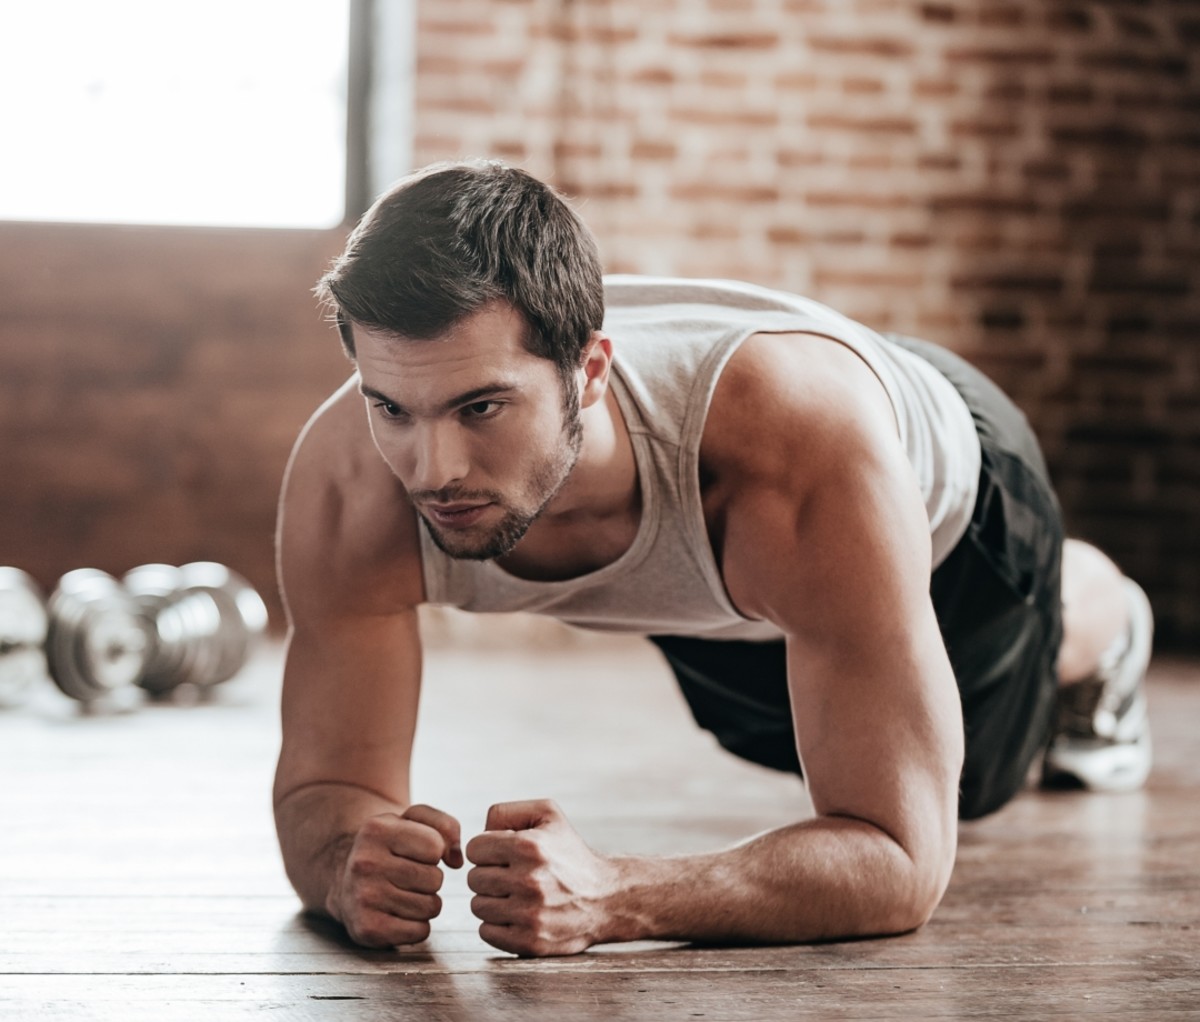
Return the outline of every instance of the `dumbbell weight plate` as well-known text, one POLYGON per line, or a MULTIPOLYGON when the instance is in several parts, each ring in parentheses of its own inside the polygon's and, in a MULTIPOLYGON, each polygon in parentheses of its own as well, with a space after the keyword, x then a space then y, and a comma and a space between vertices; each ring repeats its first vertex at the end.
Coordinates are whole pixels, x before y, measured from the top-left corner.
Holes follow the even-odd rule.
POLYGON ((241 576, 224 565, 214 562, 192 562, 180 568, 185 588, 190 591, 210 593, 219 610, 221 621, 219 641, 216 645, 219 655, 210 684, 218 684, 234 676, 245 664, 254 643, 266 629, 268 618, 266 606, 258 592, 241 576))
POLYGON ((220 641, 222 622, 221 611, 214 597, 206 591, 191 591, 185 588, 176 593, 172 601, 161 610, 155 621, 155 636, 158 647, 171 651, 170 666, 160 681, 165 687, 193 686, 204 688, 216 683, 222 653, 220 641))
POLYGON ((46 648, 49 673, 60 689, 70 697, 86 703, 135 684, 144 670, 149 652, 148 636, 136 603, 116 580, 102 571, 84 568, 69 572, 61 578, 48 604, 50 620, 46 648))
POLYGON ((32 683, 46 676, 44 645, 48 628, 48 616, 41 591, 30 576, 16 567, 0 566, 0 707, 16 706, 32 683))

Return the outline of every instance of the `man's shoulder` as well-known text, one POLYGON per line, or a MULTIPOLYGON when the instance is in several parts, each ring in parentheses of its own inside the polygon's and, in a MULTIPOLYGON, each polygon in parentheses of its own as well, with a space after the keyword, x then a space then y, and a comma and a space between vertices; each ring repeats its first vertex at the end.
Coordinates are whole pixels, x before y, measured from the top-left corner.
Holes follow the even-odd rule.
POLYGON ((861 572, 863 551, 892 550, 899 536, 905 563, 928 563, 928 532, 920 490, 902 445, 893 409, 881 382, 854 350, 827 337, 807 334, 755 334, 733 356, 715 392, 701 447, 706 521, 720 538, 720 565, 728 593, 745 616, 768 619, 790 634, 812 616, 842 562, 861 572))
POLYGON ((712 472, 730 472, 746 478, 787 479, 796 484, 817 480, 823 472, 841 472, 876 455, 891 458, 901 453, 893 408, 882 383, 865 361, 850 348, 827 336, 799 333, 755 333, 738 347, 717 381, 702 440, 702 459, 712 472))
POLYGON ((413 510, 404 490, 375 447, 357 388, 357 377, 352 377, 315 412, 299 435, 288 464, 279 506, 278 539, 280 571, 290 606, 305 603, 319 591, 324 602, 352 611, 355 607, 374 614, 414 605, 422 601, 419 535, 413 510))

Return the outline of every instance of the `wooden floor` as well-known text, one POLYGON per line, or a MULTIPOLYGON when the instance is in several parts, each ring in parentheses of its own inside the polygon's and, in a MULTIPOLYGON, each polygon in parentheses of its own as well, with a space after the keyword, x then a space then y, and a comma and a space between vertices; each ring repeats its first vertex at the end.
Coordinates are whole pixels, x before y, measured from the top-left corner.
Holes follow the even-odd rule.
MULTIPOLYGON (((1146 1020, 1200 1018, 1200 663, 1156 662, 1150 689, 1158 757, 1149 790, 1125 796, 1027 793, 996 816, 962 827, 960 862, 943 906, 923 931, 900 938, 791 948, 719 949, 652 944, 605 947, 574 958, 521 961, 493 951, 478 938, 462 873, 449 877, 444 912, 426 946, 402 952, 369 952, 349 947, 334 929, 301 917, 278 860, 269 812, 269 786, 277 740, 278 648, 269 648, 209 706, 153 706, 132 714, 84 717, 47 687, 30 706, 0 714, 0 1020, 336 1019, 345 1020, 640 1020, 1107 1018, 1146 1020)), ((808 812, 799 784, 728 758, 692 726, 664 668, 649 647, 624 641, 540 655, 435 653, 429 657, 416 776, 418 797, 455 813, 474 834, 490 802, 534 796, 555 797, 597 849, 650 852, 711 848, 808 812)))

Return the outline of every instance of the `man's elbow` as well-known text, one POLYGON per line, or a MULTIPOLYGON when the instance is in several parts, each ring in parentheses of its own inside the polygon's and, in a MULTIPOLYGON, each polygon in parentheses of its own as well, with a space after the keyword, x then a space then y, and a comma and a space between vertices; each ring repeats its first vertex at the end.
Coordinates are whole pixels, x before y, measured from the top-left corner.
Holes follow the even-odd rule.
POLYGON ((920 928, 930 920, 940 904, 948 887, 954 863, 956 849, 953 841, 948 848, 929 848, 914 854, 902 849, 903 857, 900 868, 902 877, 896 888, 896 895, 890 907, 887 932, 894 934, 910 932, 920 928))

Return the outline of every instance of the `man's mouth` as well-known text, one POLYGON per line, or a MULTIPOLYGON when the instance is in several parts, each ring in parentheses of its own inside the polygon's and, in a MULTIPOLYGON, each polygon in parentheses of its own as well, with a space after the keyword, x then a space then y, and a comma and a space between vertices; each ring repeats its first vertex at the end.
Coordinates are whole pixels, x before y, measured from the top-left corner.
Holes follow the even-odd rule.
POLYGON ((466 502, 458 502, 445 504, 428 503, 423 505, 423 509, 428 518, 436 524, 451 528, 468 526, 474 524, 487 508, 491 506, 491 502, 474 503, 466 502))

